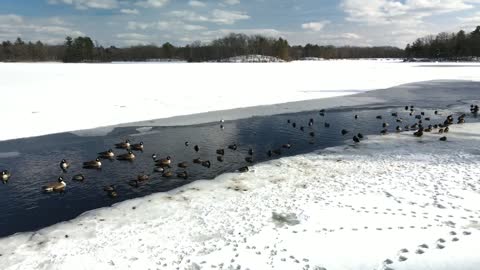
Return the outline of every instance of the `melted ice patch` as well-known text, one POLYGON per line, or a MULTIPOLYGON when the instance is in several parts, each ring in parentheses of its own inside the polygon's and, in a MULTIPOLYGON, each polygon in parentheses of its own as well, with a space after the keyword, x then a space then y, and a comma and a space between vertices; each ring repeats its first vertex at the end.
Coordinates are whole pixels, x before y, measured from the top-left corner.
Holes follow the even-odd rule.
POLYGON ((480 150, 480 124, 452 125, 447 142, 438 141, 441 135, 426 133, 424 137, 417 138, 408 133, 373 136, 357 145, 342 146, 315 153, 279 159, 256 165, 252 171, 244 174, 231 173, 222 175, 211 181, 198 181, 170 192, 156 194, 123 202, 113 206, 88 212, 73 220, 52 226, 33 233, 21 233, 0 240, 0 265, 5 269, 177 269, 293 269, 473 269, 477 269, 480 262, 478 251, 480 247, 480 184, 477 179, 480 172, 480 160, 468 152, 472 149, 480 150))

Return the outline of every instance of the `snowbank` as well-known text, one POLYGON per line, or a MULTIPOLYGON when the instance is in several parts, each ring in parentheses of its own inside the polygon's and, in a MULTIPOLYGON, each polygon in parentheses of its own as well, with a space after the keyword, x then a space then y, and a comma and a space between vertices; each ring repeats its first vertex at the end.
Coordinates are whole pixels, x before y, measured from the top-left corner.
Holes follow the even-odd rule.
POLYGON ((281 62, 285 62, 285 61, 279 58, 270 56, 260 55, 244 55, 240 56, 237 56, 224 59, 223 59, 217 62, 232 63, 270 63, 281 62))
POLYGON ((370 137, 360 144, 331 148, 317 153, 280 159, 257 165, 249 173, 223 175, 212 181, 199 181, 167 193, 161 193, 120 203, 112 207, 90 211, 75 219, 32 233, 22 233, 0 240, 0 264, 4 270, 15 269, 285 269, 419 269, 478 269, 480 242, 480 185, 478 178, 480 171, 480 123, 452 126, 447 142, 438 141, 440 135, 427 134, 421 139, 406 133, 370 137))
POLYGON ((452 64, 447 67, 442 62, 438 67, 433 63, 423 66, 413 63, 401 63, 397 61, 361 60, 356 61, 342 60, 340 61, 304 61, 288 63, 233 64, 223 63, 204 63, 192 64, 176 63, 116 64, 0 63, 0 86, 2 90, 0 112, 3 128, 0 134, 0 140, 87 129, 131 122, 213 111, 348 95, 368 90, 386 88, 412 82, 441 79, 446 80, 480 80, 479 64, 452 64))

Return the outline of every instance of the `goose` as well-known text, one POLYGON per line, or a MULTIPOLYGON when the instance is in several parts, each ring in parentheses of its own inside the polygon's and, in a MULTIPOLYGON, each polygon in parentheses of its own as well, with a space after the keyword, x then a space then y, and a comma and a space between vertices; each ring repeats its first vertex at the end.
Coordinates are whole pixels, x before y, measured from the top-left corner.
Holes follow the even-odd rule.
POLYGON ((304 131, 304 127, 302 125, 300 128, 301 131, 304 131))
POLYGON ((127 138, 125 141, 125 142, 116 143, 115 146, 116 148, 123 149, 129 149, 130 147, 130 142, 127 138))
POLYGON ((359 143, 360 141, 360 140, 357 136, 353 136, 353 140, 355 143, 359 143))
POLYGON ((66 184, 63 179, 64 178, 60 176, 57 181, 58 182, 52 183, 50 183, 42 187, 42 189, 46 192, 56 192, 63 191, 66 186, 66 184))
POLYGON ((398 117, 398 113, 396 112, 394 112, 390 115, 393 117, 398 117))
POLYGON ((358 119, 358 115, 354 115, 354 119, 358 119))
POLYGON ((312 130, 309 134, 310 137, 315 137, 315 134, 312 130))
POLYGON ((279 155, 283 154, 282 153, 280 149, 276 149, 272 151, 273 153, 274 154, 279 155))
POLYGON ((204 167, 209 168, 211 167, 211 162, 208 160, 204 161, 200 164, 204 167))
POLYGON ((202 159, 198 158, 197 158, 193 160, 193 163, 198 164, 200 164, 204 161, 202 159))
POLYGON ((399 126, 397 126, 396 129, 397 132, 401 132, 402 130, 403 129, 399 126))
POLYGON ((102 152, 98 153, 98 156, 104 159, 113 159, 115 156, 115 154, 112 149, 109 149, 109 150, 102 152))
POLYGON ((217 161, 222 162, 224 161, 224 157, 222 156, 217 156, 217 161))
POLYGON ((380 115, 376 116, 376 119, 382 119, 382 117, 383 116, 380 115))
POLYGON ((388 131, 387 129, 383 129, 383 131, 382 129, 380 133, 382 134, 380 135, 385 135, 389 132, 388 131))
POLYGON ((188 147, 189 146, 189 142, 187 140, 184 144, 186 144, 184 145, 188 147))
POLYGON ((361 133, 358 133, 357 136, 359 139, 363 139, 364 137, 365 136, 361 133))
POLYGON ((155 162, 157 160, 157 156, 155 153, 151 155, 153 161, 155 162))
POLYGON ((447 137, 445 136, 442 137, 438 140, 443 141, 447 141, 447 137))
POLYGON ((253 163, 253 158, 251 157, 245 157, 245 161, 249 163, 253 163))
POLYGON ((419 137, 423 136, 423 128, 421 128, 413 134, 415 135, 413 136, 419 137))
POLYGON ((85 176, 82 174, 77 174, 73 176, 72 179, 73 181, 77 181, 82 182, 85 180, 85 176))
POLYGON ((96 158, 96 159, 92 161, 88 161, 83 163, 83 168, 90 169, 100 169, 102 165, 102 164, 99 158, 96 158))
POLYGON ((60 167, 62 170, 62 171, 66 172, 67 168, 68 169, 70 165, 65 159, 62 159, 60 163, 60 167))
POLYGON ((251 147, 248 151, 248 154, 252 156, 254 153, 253 149, 251 147))
POLYGON ((131 149, 137 151, 143 151, 144 149, 144 144, 143 142, 139 142, 141 143, 131 145, 131 149))
POLYGON ((163 173, 162 176, 162 177, 169 178, 173 176, 173 173, 171 171, 167 171, 163 173))
POLYGON ((1 179, 3 183, 3 184, 7 184, 11 176, 11 173, 7 170, 3 170, 1 173, 1 179))
POLYGON ((195 145, 194 148, 195 152, 198 152, 200 149, 198 145, 195 145))
POLYGON ((162 167, 154 167, 153 171, 155 172, 162 173, 164 172, 164 168, 162 167))
POLYGON ((182 178, 186 180, 188 177, 188 173, 185 171, 177 173, 177 177, 180 178, 182 178))
POLYGON ((295 128, 296 128, 296 123, 294 123, 296 122, 292 123, 292 127, 295 128))
POLYGON ((165 157, 167 158, 160 159, 156 161, 156 165, 159 166, 170 166, 171 162, 171 157, 169 156, 165 157))
POLYGON ((245 166, 238 169, 238 171, 242 173, 246 172, 250 171, 249 170, 248 166, 245 166))
POLYGON ((188 167, 188 163, 186 162, 182 162, 178 164, 178 167, 181 168, 187 168, 188 167))
POLYGON ((117 160, 132 161, 135 159, 135 156, 133 152, 131 151, 126 152, 128 153, 122 154, 117 156, 117 160))
POLYGON ((384 122, 382 125, 383 128, 385 128, 389 126, 389 124, 384 122))
POLYGON ((287 143, 288 144, 284 144, 283 143, 282 148, 289 149, 292 147, 291 144, 287 143))
POLYGON ((347 130, 343 129, 342 128, 341 133, 343 135, 345 135, 349 132, 347 130))
POLYGON ((229 145, 228 148, 232 150, 237 150, 237 145, 235 144, 231 144, 233 145, 229 145))
POLYGON ((112 198, 117 197, 118 195, 117 191, 116 190, 116 186, 114 185, 108 185, 103 188, 104 191, 107 192, 107 195, 112 198))
POLYGON ((329 128, 330 126, 330 124, 326 122, 325 121, 324 126, 325 128, 329 128))

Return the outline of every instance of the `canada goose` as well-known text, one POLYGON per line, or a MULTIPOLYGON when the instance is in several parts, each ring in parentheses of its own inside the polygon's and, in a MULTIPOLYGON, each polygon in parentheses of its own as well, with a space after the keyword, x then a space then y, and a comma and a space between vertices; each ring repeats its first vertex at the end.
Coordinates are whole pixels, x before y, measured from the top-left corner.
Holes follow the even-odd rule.
POLYGON ((116 143, 115 146, 116 148, 123 149, 129 149, 130 147, 130 142, 127 138, 125 141, 126 142, 116 143))
POLYGON ((198 145, 195 145, 194 148, 195 152, 198 152, 199 150, 200 149, 198 145))
POLYGON ((220 125, 220 129, 224 130, 222 129, 224 129, 224 125, 220 125))
POLYGON ((247 157, 246 156, 245 161, 249 163, 253 163, 253 158, 251 157, 247 157))
POLYGON ((314 120, 315 119, 311 118, 308 123, 308 126, 311 126, 309 127, 313 126, 314 122, 314 120))
POLYGON ((164 168, 162 167, 154 167, 153 171, 155 172, 162 173, 164 172, 164 168))
POLYGON ((399 126, 397 126, 396 129, 397 132, 401 132, 402 130, 403 129, 399 126))
POLYGON ((225 161, 224 160, 223 156, 217 156, 217 161, 221 162, 225 161))
POLYGON ((168 178, 173 176, 173 173, 171 171, 167 171, 163 173, 162 176, 163 177, 168 178))
POLYGON ((178 167, 181 168, 187 168, 188 167, 188 163, 186 162, 182 162, 178 164, 178 167))
POLYGON ((464 114, 460 115, 457 119, 458 120, 462 119, 466 117, 466 114, 464 114))
POLYGON ((406 125, 404 128, 405 131, 409 131, 410 129, 409 125, 406 125))
POLYGON ((116 190, 116 186, 114 185, 108 185, 110 186, 105 186, 103 189, 103 190, 108 193, 107 194, 109 197, 114 198, 118 196, 118 194, 116 190))
POLYGON ((387 129, 383 129, 383 131, 382 129, 380 133, 382 134, 380 135, 385 135, 389 132, 388 131, 387 129))
POLYGON ((94 159, 96 160, 91 161, 83 162, 83 168, 88 169, 100 169, 102 165, 102 164, 99 158, 94 159))
POLYGON ((425 117, 424 120, 427 121, 431 121, 431 118, 429 117, 425 117))
POLYGON ((321 110, 319 113, 320 116, 324 117, 325 115, 325 110, 321 110))
POLYGON ((3 184, 7 184, 11 176, 11 173, 7 170, 3 170, 1 173, 1 179, 3 183, 3 184))
POLYGON ((217 149, 216 152, 216 154, 220 155, 224 155, 225 154, 225 150, 223 149, 217 149))
POLYGON ((394 112, 390 115, 393 117, 398 117, 398 113, 396 112, 394 112))
POLYGON ((50 183, 42 187, 42 189, 46 192, 56 192, 63 191, 66 186, 66 184, 63 179, 64 178, 60 176, 57 181, 56 183, 50 183))
POLYGON ((423 136, 423 128, 421 128, 413 134, 415 135, 413 136, 419 137, 423 136))
POLYGON ((287 119, 287 123, 290 124, 291 122, 291 120, 289 119, 287 119))
POLYGON ((273 155, 272 151, 270 150, 267 151, 267 156, 270 157, 273 155))
POLYGON ((292 127, 295 128, 296 128, 296 123, 294 123, 296 122, 292 123, 292 127))
POLYGON ((244 166, 246 167, 242 167, 237 170, 242 173, 246 172, 250 171, 249 170, 248 166, 244 166))
POLYGON ((310 138, 311 137, 315 137, 315 133, 312 131, 310 132, 309 133, 310 138))
POLYGON ((465 123, 465 119, 463 118, 462 118, 458 120, 458 124, 464 124, 465 123))
POLYGON ((154 153, 155 154, 151 154, 153 155, 151 156, 153 161, 156 161, 157 157, 158 156, 154 153))
POLYGON ((156 164, 159 165, 170 165, 171 163, 171 158, 172 157, 168 156, 167 157, 162 159, 156 160, 156 164))
POLYGON ((444 133, 444 129, 439 129, 438 133, 441 134, 443 134, 444 133))
POLYGON ((143 142, 139 142, 141 143, 131 145, 131 149, 137 151, 143 151, 144 149, 144 144, 143 142))
POLYGON ((248 151, 248 154, 252 156, 254 153, 253 149, 250 148, 248 151))
POLYGON ((380 115, 376 116, 376 119, 382 119, 382 117, 383 116, 380 115))
POLYGON ((359 139, 363 139, 364 137, 362 133, 358 133, 357 136, 359 139))
POLYGON ((343 135, 345 135, 349 132, 347 130, 343 129, 342 128, 341 133, 343 135))
POLYGON ((354 119, 358 119, 358 115, 354 115, 354 119))
POLYGON ((204 167, 209 168, 211 167, 211 162, 208 160, 204 161, 200 164, 204 167))
POLYGON ((435 115, 438 115, 438 111, 436 109, 434 112, 435 115))
POLYGON ((444 133, 448 133, 449 131, 449 127, 448 126, 444 128, 444 133))
POLYGON ((98 153, 98 156, 105 159, 113 159, 115 156, 115 154, 112 149, 109 149, 109 150, 102 152, 98 153))
POLYGON ((403 121, 403 119, 399 118, 397 119, 396 120, 397 123, 402 123, 403 121))
POLYGON ((389 124, 384 122, 382 125, 383 128, 385 128, 389 126, 389 124))
POLYGON ((282 148, 289 149, 292 147, 291 144, 287 143, 288 144, 284 144, 283 143, 282 148))
POLYGON ((447 137, 445 136, 442 137, 438 140, 443 141, 447 141, 447 137))
POLYGON ((137 181, 141 182, 146 181, 150 180, 149 179, 149 175, 144 174, 140 174, 138 175, 137 176, 137 181))
POLYGON ((185 144, 185 146, 189 146, 189 142, 187 141, 183 144, 185 144))
POLYGON ((420 115, 415 115, 415 119, 419 119, 418 120, 422 119, 422 116, 420 115))
POLYGON ((405 110, 409 110, 409 106, 405 106, 405 110))
POLYGON ((122 154, 117 156, 117 160, 133 161, 135 158, 135 156, 133 152, 131 151, 126 152, 128 153, 122 154))
POLYGON ((62 170, 62 171, 66 172, 67 168, 68 169, 70 165, 65 159, 62 159, 60 163, 60 167, 62 170))
POLYGON ((72 179, 73 181, 77 181, 82 182, 85 180, 85 176, 82 174, 77 174, 73 176, 72 179))
POLYGON ((357 136, 353 136, 353 140, 355 143, 359 143, 360 141, 360 140, 357 136))
POLYGON ((304 131, 304 127, 302 125, 300 128, 301 131, 304 131))
POLYGON ((235 144, 231 144, 233 145, 229 145, 228 148, 232 150, 237 150, 237 145, 235 144))
POLYGON ((330 124, 326 122, 325 121, 324 126, 325 128, 329 128, 330 126, 330 124))
POLYGON ((421 115, 424 116, 425 114, 425 112, 421 112, 421 115))
POLYGON ((202 159, 198 158, 197 158, 193 160, 193 163, 198 164, 200 164, 204 161, 202 159))
POLYGON ((188 179, 188 175, 187 171, 185 171, 177 173, 177 177, 179 178, 188 179))

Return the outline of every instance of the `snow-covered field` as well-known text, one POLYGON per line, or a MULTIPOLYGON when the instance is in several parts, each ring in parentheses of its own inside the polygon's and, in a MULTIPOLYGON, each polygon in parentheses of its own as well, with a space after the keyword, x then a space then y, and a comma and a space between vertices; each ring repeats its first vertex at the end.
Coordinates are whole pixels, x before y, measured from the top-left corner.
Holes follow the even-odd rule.
MULTIPOLYGON (((309 61, 286 63, 264 63, 260 64, 240 63, 201 63, 197 64, 177 63, 114 64, 0 63, 0 73, 2 129, 0 140, 95 128, 125 123, 221 110, 347 95, 374 89, 381 89, 413 82, 432 80, 480 80, 479 64, 471 63, 437 63, 401 63, 397 61, 363 60, 343 61, 309 61)), ((300 107, 292 109, 300 111, 305 108, 300 107)))
POLYGON ((75 219, 32 233, 22 233, 0 240, 0 264, 3 269, 293 269, 463 269, 480 269, 480 178, 480 123, 452 126, 447 142, 438 141, 440 135, 430 134, 418 139, 409 133, 374 136, 356 146, 350 145, 327 149, 311 154, 280 159, 253 166, 253 171, 243 174, 225 174, 211 181, 199 181, 167 193, 161 193, 120 203, 110 208, 94 210, 75 219))

